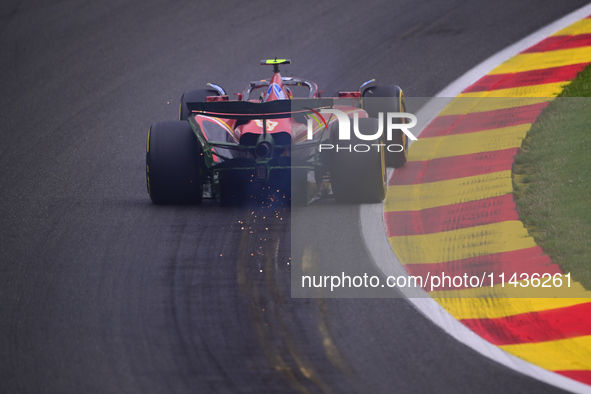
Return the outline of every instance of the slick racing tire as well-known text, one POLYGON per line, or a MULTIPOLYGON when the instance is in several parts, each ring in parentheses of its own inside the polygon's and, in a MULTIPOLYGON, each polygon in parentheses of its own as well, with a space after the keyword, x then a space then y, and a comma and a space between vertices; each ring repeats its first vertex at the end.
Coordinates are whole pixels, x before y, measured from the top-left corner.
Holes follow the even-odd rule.
POLYGON ((196 90, 191 90, 187 91, 182 95, 180 104, 179 109, 179 120, 187 120, 189 113, 187 106, 187 102, 205 102, 208 95, 209 96, 219 96, 219 94, 216 90, 212 89, 200 89, 196 90))
MULTIPOLYGON (((385 154, 383 146, 379 149, 371 144, 383 144, 382 138, 376 141, 365 141, 359 139, 353 134, 350 141, 339 141, 333 139, 335 149, 327 152, 331 183, 334 196, 339 203, 378 203, 384 200, 386 193, 386 177, 385 154), (343 149, 336 150, 337 145, 347 148, 350 142, 351 150, 343 149), (355 147, 360 148, 355 152, 355 147), (366 151, 366 147, 371 147, 366 151)), ((361 118, 358 123, 360 133, 367 135, 375 134, 379 127, 378 119, 370 118, 361 118)), ((337 135, 338 130, 332 129, 331 134, 337 135)))
POLYGON ((201 204, 203 190, 202 186, 201 171, 202 149, 188 122, 184 121, 165 121, 154 123, 151 127, 148 135, 146 161, 146 173, 148 192, 153 203, 161 205, 168 204, 201 204))
MULTIPOLYGON (((379 113, 383 113, 383 131, 386 135, 386 125, 387 121, 386 117, 386 113, 391 112, 405 112, 404 96, 400 87, 395 85, 382 85, 368 88, 362 92, 363 104, 363 108, 368 114, 370 118, 378 118, 379 113)), ((388 144, 396 144, 401 145, 404 149, 400 152, 390 152, 386 151, 386 166, 395 168, 400 167, 406 163, 408 154, 408 137, 400 130, 394 130, 391 141, 387 141, 388 144)))

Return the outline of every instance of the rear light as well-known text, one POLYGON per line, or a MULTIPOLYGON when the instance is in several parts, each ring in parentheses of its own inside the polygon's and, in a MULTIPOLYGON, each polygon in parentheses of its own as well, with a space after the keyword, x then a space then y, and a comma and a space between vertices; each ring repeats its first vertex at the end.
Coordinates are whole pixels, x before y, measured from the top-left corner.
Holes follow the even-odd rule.
POLYGON ((219 96, 207 96, 206 98, 206 102, 226 101, 229 101, 229 96, 227 95, 223 95, 219 96))
POLYGON ((255 165, 255 175, 257 180, 260 181, 265 181, 267 178, 267 165, 263 163, 259 163, 255 165))
POLYGON ((338 92, 338 97, 341 98, 361 98, 361 93, 356 91, 354 92, 338 92))

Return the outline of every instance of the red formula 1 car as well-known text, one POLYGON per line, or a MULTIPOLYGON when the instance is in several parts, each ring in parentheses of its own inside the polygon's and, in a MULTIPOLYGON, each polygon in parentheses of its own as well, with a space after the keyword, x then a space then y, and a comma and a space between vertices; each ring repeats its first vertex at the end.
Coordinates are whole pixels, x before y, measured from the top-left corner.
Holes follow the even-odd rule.
POLYGON ((320 197, 333 197, 342 202, 361 203, 381 202, 385 197, 385 166, 399 167, 406 162, 407 137, 403 131, 390 128, 388 133, 382 132, 388 127, 383 113, 404 113, 404 101, 402 91, 398 86, 388 85, 376 86, 373 80, 367 82, 356 92, 339 92, 336 98, 322 98, 316 84, 305 79, 280 76, 279 64, 291 64, 289 59, 275 59, 260 62, 274 67, 271 79, 252 82, 232 101, 219 85, 209 84, 208 89, 186 91, 180 101, 179 120, 153 123, 148 134, 146 164, 147 189, 154 204, 200 204, 203 198, 215 198, 223 205, 235 204, 262 191, 272 191, 274 196, 302 206, 320 197), (294 91, 307 91, 304 98, 294 97, 294 91), (261 90, 260 95, 254 95, 255 90, 261 90))

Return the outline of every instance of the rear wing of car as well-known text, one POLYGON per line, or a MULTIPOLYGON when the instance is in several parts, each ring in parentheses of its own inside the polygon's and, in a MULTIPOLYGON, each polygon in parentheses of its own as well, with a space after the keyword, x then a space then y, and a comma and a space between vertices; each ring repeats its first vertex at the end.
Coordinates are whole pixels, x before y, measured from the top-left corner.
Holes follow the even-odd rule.
POLYGON ((262 103, 256 103, 244 101, 223 101, 201 102, 191 102, 187 103, 188 110, 194 114, 230 119, 246 120, 288 118, 296 114, 304 114, 313 112, 321 108, 332 107, 334 104, 334 99, 307 99, 279 100, 262 103))
MULTIPOLYGON (((239 101, 188 102, 187 107, 192 115, 200 115, 228 119, 247 120, 289 118, 297 114, 317 113, 319 109, 334 106, 334 99, 307 99, 279 100, 261 103, 239 101)), ((191 116, 187 119, 202 146, 206 165, 210 168, 213 164, 213 154, 225 160, 229 159, 213 150, 217 147, 225 149, 236 150, 252 149, 256 147, 226 142, 210 142, 203 134, 195 118, 191 116)), ((267 122, 263 122, 263 135, 267 134, 267 122)), ((311 145, 316 145, 319 141, 305 141, 311 145)), ((308 144, 299 144, 303 147, 308 144)))

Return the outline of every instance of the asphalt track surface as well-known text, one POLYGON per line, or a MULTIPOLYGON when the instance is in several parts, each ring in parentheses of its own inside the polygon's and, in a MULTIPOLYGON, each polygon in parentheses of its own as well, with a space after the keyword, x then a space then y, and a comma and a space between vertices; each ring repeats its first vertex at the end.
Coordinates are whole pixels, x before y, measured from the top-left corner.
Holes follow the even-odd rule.
MULTIPOLYGON (((221 209, 210 202, 198 207, 156 207, 149 202, 144 180, 145 140, 151 122, 176 118, 181 92, 217 81, 231 92, 240 92, 248 81, 269 77, 269 69, 257 65, 260 58, 290 57, 294 63, 283 73, 315 80, 326 92, 353 89, 369 78, 401 85, 408 96, 431 96, 486 57, 582 5, 586 1, 407 1, 371 2, 138 2, 2 1, 0 15, 0 393, 360 392, 548 392, 557 390, 489 361, 442 332, 403 299, 290 299, 290 210, 266 211, 256 207, 221 209)), ((336 234, 327 254, 357 253, 360 267, 372 268, 360 237, 339 237, 339 228, 358 228, 359 218, 349 208, 329 203, 309 207, 309 219, 318 231, 336 234)))

